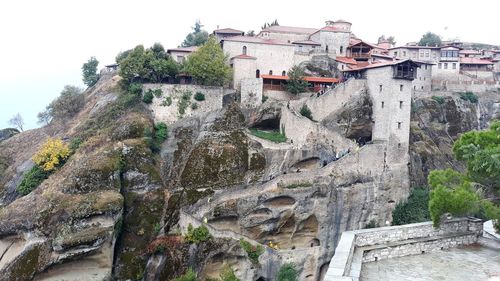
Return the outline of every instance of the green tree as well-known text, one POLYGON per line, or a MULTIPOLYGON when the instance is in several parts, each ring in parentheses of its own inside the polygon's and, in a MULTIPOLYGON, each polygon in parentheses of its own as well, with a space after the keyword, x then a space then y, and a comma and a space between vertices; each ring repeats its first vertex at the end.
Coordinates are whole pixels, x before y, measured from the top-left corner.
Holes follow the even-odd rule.
POLYGON ((261 29, 265 29, 272 26, 279 26, 279 24, 276 18, 273 22, 269 23, 265 22, 267 23, 264 23, 262 27, 261 28, 261 29))
POLYGON ((99 63, 98 61, 95 57, 91 57, 87 62, 83 64, 82 69, 83 80, 84 84, 90 87, 96 84, 99 79, 99 75, 97 72, 97 68, 99 63))
POLYGON ((431 32, 428 32, 423 35, 418 44, 418 45, 423 46, 440 46, 442 42, 440 36, 431 32))
POLYGON ((289 79, 286 86, 287 91, 288 91, 293 94, 297 94, 300 93, 305 92, 308 86, 308 82, 304 80, 305 74, 304 70, 301 66, 295 65, 290 69, 288 73, 289 79))
POLYGON ((389 42, 391 45, 395 45, 396 44, 395 37, 393 36, 385 37, 385 35, 381 35, 378 39, 378 42, 379 44, 385 41, 389 42))
POLYGON ((409 197, 404 201, 398 203, 395 208, 393 212, 393 225, 401 225, 405 224, 422 222, 430 220, 429 207, 429 190, 426 188, 413 188, 410 192, 409 197))
POLYGON ((72 117, 78 113, 83 107, 85 103, 85 98, 83 94, 83 90, 75 86, 66 85, 62 91, 59 97, 52 101, 46 108, 46 112, 45 110, 42 114, 45 121, 48 117, 44 115, 50 116, 49 120, 50 119, 61 120, 65 120, 72 117))
POLYGON ((148 73, 147 69, 145 67, 146 58, 144 46, 142 45, 138 45, 131 51, 130 51, 126 57, 121 59, 120 62, 119 75, 124 79, 130 83, 136 82, 140 82, 148 73))
POLYGON ((191 75, 197 83, 204 85, 215 86, 220 86, 227 85, 231 79, 232 73, 231 67, 227 63, 228 57, 223 52, 221 47, 213 36, 210 36, 207 42, 202 46, 198 50, 188 57, 184 67, 184 71, 191 75))
POLYGON ((187 35, 185 39, 181 45, 183 47, 200 46, 204 44, 205 44, 209 37, 209 35, 207 31, 203 30, 202 29, 203 26, 199 20, 195 21, 195 26, 192 27, 193 31, 187 35))
POLYGON ((282 265, 277 275, 276 280, 279 281, 298 281, 297 272, 293 263, 284 263, 286 264, 282 265))

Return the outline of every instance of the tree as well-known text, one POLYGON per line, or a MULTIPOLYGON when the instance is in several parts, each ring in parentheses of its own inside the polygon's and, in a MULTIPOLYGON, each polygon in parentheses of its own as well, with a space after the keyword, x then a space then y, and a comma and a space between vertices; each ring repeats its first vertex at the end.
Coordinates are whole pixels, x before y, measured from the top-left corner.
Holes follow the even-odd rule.
POLYGON ((66 85, 62 91, 59 97, 52 101, 46 109, 45 113, 41 113, 43 115, 47 114, 50 115, 52 119, 63 120, 69 119, 78 113, 83 107, 85 103, 85 98, 83 94, 82 95, 83 90, 75 86, 66 85))
POLYGON ((37 116, 38 120, 37 123, 41 125, 48 125, 52 119, 51 111, 50 110, 46 108, 47 109, 43 111, 38 113, 37 116))
POLYGON ((99 79, 99 75, 97 72, 97 68, 99 63, 97 59, 95 57, 91 57, 87 62, 83 64, 82 68, 83 80, 84 84, 90 87, 96 84, 99 79))
POLYGON ((418 44, 418 45, 423 46, 440 46, 442 42, 440 36, 431 32, 428 32, 423 35, 418 44))
POLYGON ((254 30, 250 30, 246 32, 245 36, 250 36, 251 37, 255 36, 255 31, 254 30))
POLYGON ((181 45, 183 47, 200 46, 204 44, 208 39, 209 35, 207 31, 203 30, 202 29, 203 26, 199 20, 195 21, 195 26, 192 27, 193 31, 187 35, 185 39, 181 45))
POLYGON ((264 24, 261 28, 261 29, 265 29, 272 26, 279 26, 279 24, 276 18, 273 22, 269 23, 264 23, 264 24))
POLYGON ((385 35, 381 35, 378 39, 378 42, 379 44, 383 42, 387 42, 391 44, 391 45, 395 45, 396 43, 395 38, 394 36, 390 36, 386 38, 385 35))
POLYGON ((279 281, 296 281, 298 280, 297 276, 297 272, 293 263, 284 263, 286 264, 282 265, 277 275, 276 280, 279 281))
POLYGON ((290 69, 288 73, 289 79, 286 86, 287 91, 288 91, 293 94, 297 94, 300 93, 305 92, 308 86, 308 82, 304 80, 305 74, 304 70, 301 66, 295 65, 290 69))
POLYGON ((17 113, 8 121, 10 125, 11 125, 17 128, 22 131, 23 131, 24 121, 20 113, 17 113))
POLYGON ((393 215, 393 225, 401 225, 405 224, 422 222, 430 220, 429 207, 429 190, 426 188, 413 188, 410 193, 409 197, 404 201, 398 203, 392 213, 393 215))
POLYGON ((232 75, 231 67, 227 63, 228 57, 224 53, 214 36, 210 36, 207 42, 191 55, 187 59, 185 64, 184 71, 191 75, 197 83, 204 85, 215 86, 222 86, 228 84, 232 75))

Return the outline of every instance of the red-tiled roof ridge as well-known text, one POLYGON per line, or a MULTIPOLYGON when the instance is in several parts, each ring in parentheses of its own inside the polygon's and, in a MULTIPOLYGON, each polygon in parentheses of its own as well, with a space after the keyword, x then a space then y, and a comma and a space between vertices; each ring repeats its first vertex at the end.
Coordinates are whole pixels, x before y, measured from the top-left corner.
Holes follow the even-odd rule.
POLYGON ((345 57, 337 56, 335 60, 339 61, 339 62, 347 64, 356 65, 359 63, 351 57, 345 57))
POLYGON ((224 28, 220 29, 217 29, 212 32, 217 33, 225 33, 240 34, 244 33, 243 31, 234 29, 232 28, 224 28))
MULTIPOLYGON (((336 83, 339 82, 339 79, 332 77, 321 77, 311 76, 308 76, 304 77, 304 80, 310 82, 336 83)), ((260 75, 261 78, 265 79, 284 80, 289 80, 289 77, 285 75, 286 76, 274 75, 260 75)))

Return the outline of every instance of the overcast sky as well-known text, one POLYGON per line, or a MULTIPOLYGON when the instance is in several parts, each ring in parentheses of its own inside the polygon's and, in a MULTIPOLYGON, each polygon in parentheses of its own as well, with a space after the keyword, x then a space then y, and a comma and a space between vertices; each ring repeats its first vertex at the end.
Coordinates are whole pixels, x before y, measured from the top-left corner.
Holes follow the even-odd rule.
POLYGON ((9 118, 18 112, 24 117, 27 128, 36 128, 36 114, 55 98, 66 84, 81 86, 81 65, 93 55, 100 61, 99 67, 113 62, 117 53, 141 43, 147 47, 158 41, 168 48, 177 47, 198 18, 209 32, 216 28, 230 27, 246 31, 251 30, 260 31, 261 24, 277 19, 280 25, 321 28, 326 20, 343 19, 352 22, 352 31, 360 38, 374 43, 381 34, 395 36, 398 45, 411 41, 418 41, 423 33, 430 31, 440 34, 444 39, 457 38, 462 40, 500 45, 500 0, 480 0, 463 2, 454 0, 376 1, 357 0, 353 1, 340 1, 328 0, 304 1, 250 0, 246 1, 228 0, 219 1, 197 0, 174 1, 170 0, 143 0, 139 1, 117 0, 67 0, 63 1, 47 0, 1 0, 0 8, 0 128, 7 127, 9 118))

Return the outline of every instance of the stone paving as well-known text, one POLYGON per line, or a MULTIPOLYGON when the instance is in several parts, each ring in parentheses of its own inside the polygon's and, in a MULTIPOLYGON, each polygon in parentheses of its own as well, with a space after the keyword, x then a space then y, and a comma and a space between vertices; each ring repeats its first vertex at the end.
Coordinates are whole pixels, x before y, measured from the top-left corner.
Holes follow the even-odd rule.
POLYGON ((429 280, 478 281, 482 280, 495 281, 500 281, 500 251, 496 249, 473 245, 428 253, 426 254, 402 257, 372 262, 364 263, 362 267, 361 276, 361 281, 377 281, 381 280, 390 281, 396 281, 407 280, 414 281, 429 280))

